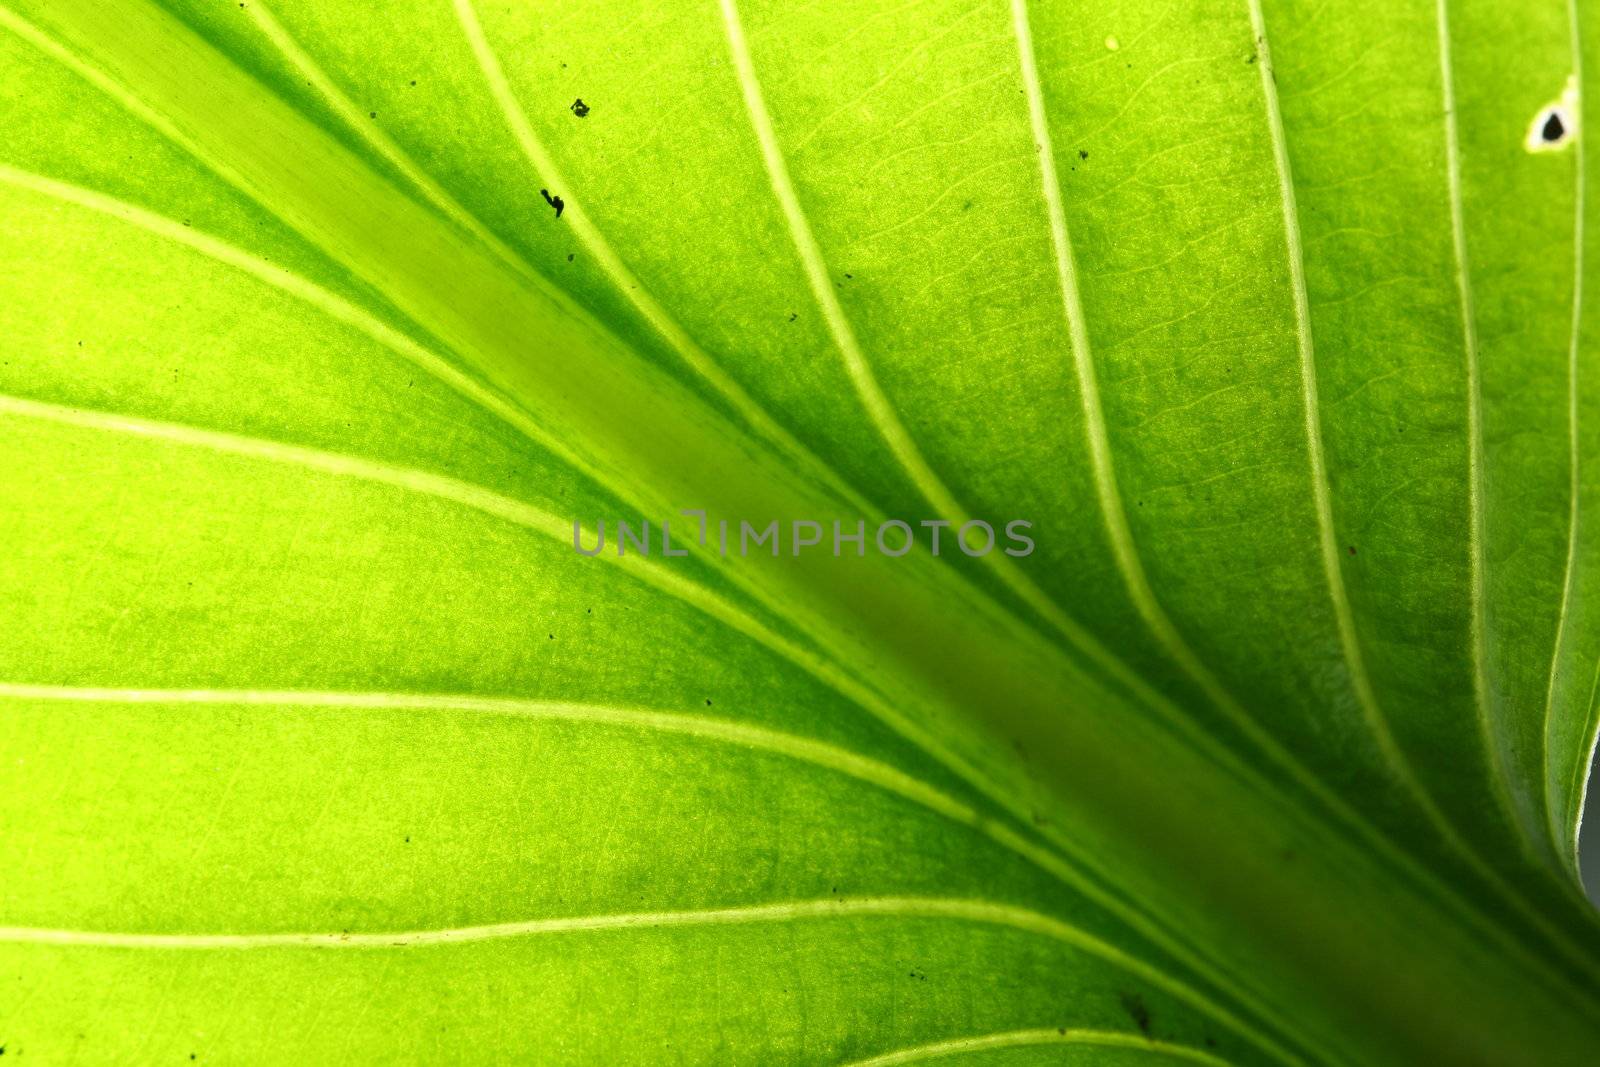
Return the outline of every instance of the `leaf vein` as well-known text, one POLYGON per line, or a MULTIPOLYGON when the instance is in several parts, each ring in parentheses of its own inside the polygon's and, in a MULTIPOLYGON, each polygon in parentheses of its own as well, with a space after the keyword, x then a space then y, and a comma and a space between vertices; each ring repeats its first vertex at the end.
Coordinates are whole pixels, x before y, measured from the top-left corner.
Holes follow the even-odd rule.
POLYGON ((1058 1028, 1021 1030, 950 1039, 910 1047, 852 1062, 845 1067, 898 1067, 903 1064, 987 1051, 1040 1046, 1059 1045, 1126 1049, 1144 1052, 1152 1056, 1217 1067, 1231 1067, 1228 1061, 1190 1047, 1157 1040, 1146 1035, 1115 1031, 1058 1028))

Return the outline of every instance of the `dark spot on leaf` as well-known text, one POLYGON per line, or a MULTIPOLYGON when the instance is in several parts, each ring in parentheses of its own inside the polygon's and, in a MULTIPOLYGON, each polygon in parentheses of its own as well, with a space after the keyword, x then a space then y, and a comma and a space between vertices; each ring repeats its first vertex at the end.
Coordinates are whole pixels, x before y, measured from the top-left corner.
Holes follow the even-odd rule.
POLYGON ((1078 153, 1080 160, 1087 160, 1089 154, 1084 150, 1080 149, 1078 153))
POLYGON ((706 706, 712 706, 713 701, 711 699, 707 698, 705 701, 706 706))
POLYGON ((1122 993, 1121 999, 1122 1006, 1143 1034, 1149 1036, 1151 1021, 1149 1011, 1141 996, 1136 993, 1122 993))
POLYGON ((569 107, 575 115, 580 118, 586 117, 590 111, 590 107, 583 102, 581 98, 577 98, 569 107))
POLYGON ((1540 135, 1544 143, 1555 143, 1561 140, 1567 131, 1559 112, 1551 111, 1541 128, 1540 135))
POLYGON ((1349 555, 1354 556, 1357 554, 1357 550, 1355 546, 1351 545, 1352 546, 1348 546, 1348 551, 1349 555))
POLYGON ((369 117, 375 119, 377 116, 375 111, 369 113, 369 117))
POLYGON ((796 321, 798 317, 797 313, 790 313, 788 321, 792 322, 796 321))
POLYGON ((554 208, 557 220, 560 218, 565 206, 562 198, 558 196, 553 196, 545 189, 541 189, 540 192, 546 202, 554 208))
POLYGON ((567 262, 573 262, 575 258, 575 254, 569 253, 567 257, 567 262))

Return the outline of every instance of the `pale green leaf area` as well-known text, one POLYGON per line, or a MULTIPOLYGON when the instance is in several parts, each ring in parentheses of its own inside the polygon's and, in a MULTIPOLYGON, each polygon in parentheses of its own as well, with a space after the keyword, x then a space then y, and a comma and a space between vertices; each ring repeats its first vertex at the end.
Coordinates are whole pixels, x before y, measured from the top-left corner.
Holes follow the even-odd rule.
POLYGON ((1576 855, 1600 665, 1600 227, 1583 126, 1588 71, 1600 70, 1600 10, 1583 0, 401 0, 0 0, 0 1052, 25 1064, 582 1064, 1585 1065, 1600 1057, 1600 925, 1580 886, 1576 855), (662 556, 659 521, 692 542, 691 508, 737 522, 883 520, 1032 521, 1033 554, 909 553, 662 556), (656 523, 656 552, 614 554, 616 519, 656 523), (572 551, 573 522, 609 527, 599 557, 572 551))

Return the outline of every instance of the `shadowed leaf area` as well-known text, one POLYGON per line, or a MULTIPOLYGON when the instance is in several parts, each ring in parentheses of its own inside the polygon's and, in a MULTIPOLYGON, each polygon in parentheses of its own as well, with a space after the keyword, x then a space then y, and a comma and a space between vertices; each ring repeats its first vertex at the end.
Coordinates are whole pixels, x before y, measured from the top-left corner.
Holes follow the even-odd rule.
POLYGON ((1600 1050, 1600 925, 1583 896, 1575 861, 1600 662, 1600 338, 1583 108, 1600 25, 1590 0, 565 0, 537 5, 468 0, 0 0, 0 1051, 29 1063, 233 1063, 1580 1065, 1600 1050), (719 533, 777 521, 781 543, 722 553, 719 533), (656 539, 619 555, 619 519, 656 539))

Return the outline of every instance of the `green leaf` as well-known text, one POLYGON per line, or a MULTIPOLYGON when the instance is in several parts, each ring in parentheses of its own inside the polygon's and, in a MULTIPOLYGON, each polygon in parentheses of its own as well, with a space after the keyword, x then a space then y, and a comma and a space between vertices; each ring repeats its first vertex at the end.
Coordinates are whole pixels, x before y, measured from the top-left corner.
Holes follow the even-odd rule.
POLYGON ((1190 2, 606 0, 558 4, 4 0, 0 30, 0 990, 0 1050, 40 1062, 260 1062, 1546 1064, 1586 1063, 1600 1043, 1600 927, 1578 884, 1575 854, 1600 678, 1600 340, 1583 105, 1600 29, 1585 0, 1403 0, 1190 2), (716 522, 782 525, 780 554, 717 552, 716 522), (616 554, 618 520, 652 523, 656 551, 616 554), (1003 531, 994 551, 969 556, 954 538, 971 519, 1003 531), (904 557, 877 550, 872 532, 892 517, 917 539, 904 557), (1003 552, 1010 521, 1031 522, 1032 553, 1003 552), (794 521, 816 522, 821 546, 793 552, 794 521))

